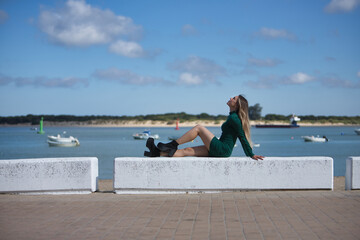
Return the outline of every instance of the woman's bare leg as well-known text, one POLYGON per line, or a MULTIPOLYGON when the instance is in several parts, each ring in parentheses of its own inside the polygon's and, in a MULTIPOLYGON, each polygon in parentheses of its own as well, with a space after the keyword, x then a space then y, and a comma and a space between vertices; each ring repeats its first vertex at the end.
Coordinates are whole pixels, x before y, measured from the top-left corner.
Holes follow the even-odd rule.
MULTIPOLYGON (((201 125, 196 125, 196 126, 187 132, 182 136, 178 139, 176 141, 179 145, 182 144, 192 141, 198 136, 201 138, 204 144, 207 149, 207 152, 210 148, 210 143, 214 136, 209 130, 201 125)), ((191 155, 189 156, 193 156, 195 155, 191 155)))
MULTIPOLYGON (((201 157, 205 157, 209 156, 208 150, 206 146, 204 144, 203 146, 189 147, 182 149, 177 150, 173 156, 174 157, 181 157, 192 156, 201 157)), ((161 156, 166 157, 169 155, 167 154, 169 153, 161 152, 161 156)))
POLYGON ((214 138, 214 134, 212 134, 209 130, 204 127, 200 125, 197 125, 187 132, 177 140, 166 144, 162 143, 158 143, 157 148, 161 151, 160 156, 178 157, 189 156, 208 156, 208 154, 210 147, 211 140, 214 138), (178 145, 186 143, 194 140, 199 135, 205 145, 198 147, 191 147, 179 150, 177 149, 178 145))

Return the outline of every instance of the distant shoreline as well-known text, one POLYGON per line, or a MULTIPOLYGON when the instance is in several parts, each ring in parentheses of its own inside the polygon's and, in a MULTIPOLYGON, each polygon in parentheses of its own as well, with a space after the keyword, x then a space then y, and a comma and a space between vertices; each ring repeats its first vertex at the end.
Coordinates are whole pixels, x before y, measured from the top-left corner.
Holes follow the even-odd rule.
MULTIPOLYGON (((141 127, 145 128, 156 127, 175 127, 175 123, 171 123, 158 121, 118 121, 100 122, 96 121, 84 122, 54 122, 44 121, 44 127, 101 127, 105 128, 116 127, 122 128, 131 127, 141 127)), ((332 126, 336 127, 343 126, 356 127, 360 125, 356 124, 332 123, 322 123, 316 122, 312 123, 306 122, 298 123, 300 127, 327 127, 332 126)), ((198 124, 208 127, 221 127, 223 122, 207 121, 189 121, 187 122, 180 122, 178 127, 192 127, 198 124)), ((256 124, 267 124, 286 125, 290 124, 285 122, 277 121, 249 121, 254 128, 256 124)), ((38 128, 38 125, 32 125, 29 123, 24 123, 20 124, 0 124, 0 127, 23 127, 38 128)))

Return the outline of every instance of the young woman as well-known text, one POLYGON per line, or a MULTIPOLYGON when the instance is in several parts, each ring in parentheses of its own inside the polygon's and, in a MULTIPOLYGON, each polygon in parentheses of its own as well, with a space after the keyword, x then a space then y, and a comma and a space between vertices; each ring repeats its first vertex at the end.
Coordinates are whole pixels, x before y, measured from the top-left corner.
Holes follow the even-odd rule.
POLYGON ((245 154, 255 160, 263 160, 263 156, 256 155, 252 152, 250 132, 250 126, 248 114, 248 101, 241 95, 230 98, 230 99, 227 103, 230 109, 230 113, 225 123, 221 126, 222 132, 220 139, 216 137, 207 129, 201 125, 197 125, 178 139, 166 144, 160 142, 157 146, 154 143, 154 139, 150 138, 147 141, 146 146, 149 148, 150 152, 144 152, 144 156, 155 157, 165 156, 172 157, 197 156, 198 157, 230 157, 236 141, 238 137, 240 141, 245 154), (201 138, 204 144, 203 146, 190 147, 182 149, 177 149, 177 146, 194 140, 198 136, 201 138))

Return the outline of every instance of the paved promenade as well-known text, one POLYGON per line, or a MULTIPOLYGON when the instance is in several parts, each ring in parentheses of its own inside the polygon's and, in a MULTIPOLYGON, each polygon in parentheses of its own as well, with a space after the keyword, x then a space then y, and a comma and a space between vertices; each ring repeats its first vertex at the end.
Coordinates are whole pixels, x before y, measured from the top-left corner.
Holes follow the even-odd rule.
POLYGON ((86 195, 20 195, 0 194, 0 239, 27 239, 168 239, 344 239, 360 239, 360 191, 344 191, 344 178, 336 178, 334 191, 254 191, 208 194, 154 195, 118 195, 111 193, 112 187, 111 181, 100 181, 100 192, 86 195))

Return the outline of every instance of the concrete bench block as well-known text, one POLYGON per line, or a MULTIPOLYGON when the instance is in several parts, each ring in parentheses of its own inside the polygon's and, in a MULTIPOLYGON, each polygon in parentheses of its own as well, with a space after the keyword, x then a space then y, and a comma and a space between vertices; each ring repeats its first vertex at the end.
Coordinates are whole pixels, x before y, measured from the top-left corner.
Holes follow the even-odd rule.
POLYGON ((333 159, 329 157, 268 157, 261 161, 257 161, 244 157, 220 158, 199 158, 195 157, 175 158, 141 158, 121 157, 114 160, 114 191, 119 194, 134 193, 156 193, 179 192, 200 192, 243 190, 298 189, 333 189, 333 159))
POLYGON ((31 159, 1 160, 0 163, 0 193, 20 193, 43 194, 91 193, 97 190, 98 170, 98 159, 95 157, 80 157, 76 158, 47 158, 31 159))
POLYGON ((345 184, 345 189, 348 190, 356 189, 360 189, 360 156, 354 156, 352 157, 348 157, 348 159, 346 161, 346 165, 345 184))

